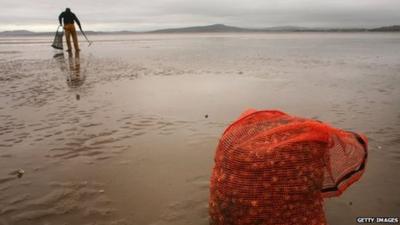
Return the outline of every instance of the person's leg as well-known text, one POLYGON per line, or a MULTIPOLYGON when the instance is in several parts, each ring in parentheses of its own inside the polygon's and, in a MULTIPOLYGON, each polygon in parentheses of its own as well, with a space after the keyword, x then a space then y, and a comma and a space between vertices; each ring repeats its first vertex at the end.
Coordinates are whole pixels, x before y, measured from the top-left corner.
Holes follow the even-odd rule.
POLYGON ((67 45, 67 48, 68 46, 67 51, 71 51, 71 39, 70 41, 71 37, 70 26, 69 24, 65 25, 64 26, 65 33, 67 45))
POLYGON ((77 35, 76 30, 74 25, 71 30, 71 33, 74 44, 74 47, 75 51, 79 51, 80 50, 79 47, 77 35))

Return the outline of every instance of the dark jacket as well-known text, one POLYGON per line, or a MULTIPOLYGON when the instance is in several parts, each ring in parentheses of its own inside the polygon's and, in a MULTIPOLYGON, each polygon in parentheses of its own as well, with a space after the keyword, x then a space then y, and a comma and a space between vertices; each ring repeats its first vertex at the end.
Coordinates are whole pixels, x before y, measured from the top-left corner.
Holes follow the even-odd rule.
POLYGON ((75 20, 75 22, 78 24, 79 28, 81 25, 79 19, 77 18, 75 14, 70 11, 65 11, 60 14, 58 20, 59 18, 59 23, 62 24, 62 18, 63 20, 64 25, 69 24, 73 24, 75 20))

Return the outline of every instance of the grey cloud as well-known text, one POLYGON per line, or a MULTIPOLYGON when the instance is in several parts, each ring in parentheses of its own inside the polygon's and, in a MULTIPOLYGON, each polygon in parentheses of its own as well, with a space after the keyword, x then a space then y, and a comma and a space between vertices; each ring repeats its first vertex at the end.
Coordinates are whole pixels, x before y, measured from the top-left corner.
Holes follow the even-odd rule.
POLYGON ((0 0, 2 11, 0 15, 0 31, 10 27, 14 24, 19 26, 36 24, 36 25, 56 23, 58 14, 68 5, 75 12, 88 29, 96 29, 100 27, 106 30, 124 29, 129 30, 141 29, 142 30, 175 26, 205 25, 211 23, 226 23, 230 25, 253 27, 264 27, 285 25, 343 27, 361 26, 366 27, 400 24, 400 17, 396 9, 400 9, 400 0, 365 0, 361 1, 339 0, 253 0, 246 1, 234 0, 204 0, 200 1, 188 0, 115 0, 111 1, 99 0, 89 0, 83 1, 79 0, 61 1, 44 0, 30 1, 25 0, 15 1, 0 0))

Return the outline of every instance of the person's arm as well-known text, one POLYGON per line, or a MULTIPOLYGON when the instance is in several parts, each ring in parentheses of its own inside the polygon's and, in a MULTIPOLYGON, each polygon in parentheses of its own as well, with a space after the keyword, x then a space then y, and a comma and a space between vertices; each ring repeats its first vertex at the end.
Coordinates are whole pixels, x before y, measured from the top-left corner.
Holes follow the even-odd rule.
POLYGON ((79 19, 77 18, 75 14, 73 14, 73 18, 78 25, 80 29, 82 29, 81 26, 79 19))
POLYGON ((63 11, 59 16, 58 18, 60 26, 62 26, 62 25, 63 11))

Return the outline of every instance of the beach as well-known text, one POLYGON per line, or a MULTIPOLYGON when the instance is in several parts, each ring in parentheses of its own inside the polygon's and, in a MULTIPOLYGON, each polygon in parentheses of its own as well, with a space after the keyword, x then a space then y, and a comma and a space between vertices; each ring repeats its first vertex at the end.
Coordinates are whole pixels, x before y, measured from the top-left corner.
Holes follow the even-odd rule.
POLYGON ((90 47, 80 36, 81 53, 69 53, 50 48, 53 36, 0 37, 0 225, 78 224, 201 225, 208 224, 208 205, 209 183, 216 146, 224 129, 246 109, 277 109, 293 115, 321 120, 336 127, 363 133, 369 138, 369 151, 366 174, 340 197, 325 200, 325 211, 330 225, 357 224, 356 217, 379 216, 400 216, 400 182, 397 178, 400 165, 400 33, 324 33, 231 33, 104 35, 89 36, 93 43, 90 47))

